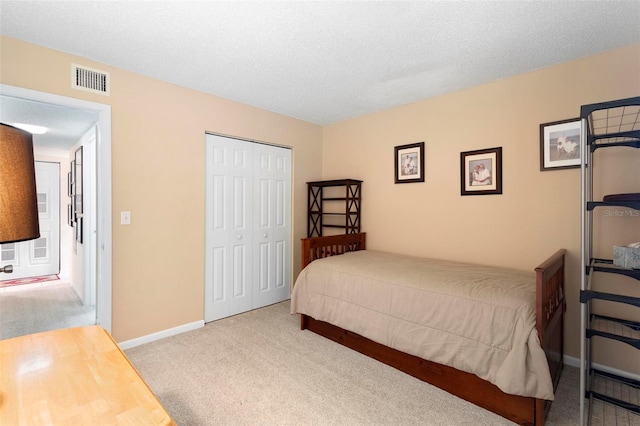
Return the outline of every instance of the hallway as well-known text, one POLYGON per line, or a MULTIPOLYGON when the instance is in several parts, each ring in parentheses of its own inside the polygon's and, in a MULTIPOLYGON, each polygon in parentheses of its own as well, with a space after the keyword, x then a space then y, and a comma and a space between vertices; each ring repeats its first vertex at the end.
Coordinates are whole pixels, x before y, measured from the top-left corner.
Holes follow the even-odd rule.
POLYGON ((96 314, 95 307, 83 305, 68 281, 59 280, 53 281, 0 288, 0 340, 50 330, 96 324, 96 314))

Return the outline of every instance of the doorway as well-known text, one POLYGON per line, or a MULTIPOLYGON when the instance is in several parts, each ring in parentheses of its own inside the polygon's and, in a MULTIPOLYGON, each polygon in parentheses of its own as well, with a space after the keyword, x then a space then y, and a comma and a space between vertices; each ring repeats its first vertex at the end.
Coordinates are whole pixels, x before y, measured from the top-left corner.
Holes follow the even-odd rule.
MULTIPOLYGON (((11 86, 0 84, 0 97, 4 99, 12 98, 75 110, 80 114, 89 112, 95 115, 97 120, 95 124, 95 163, 90 178, 95 181, 95 192, 96 206, 94 214, 93 227, 85 229, 85 235, 91 233, 93 241, 86 259, 90 259, 85 266, 91 269, 85 274, 85 279, 94 280, 96 291, 96 311, 97 323, 110 332, 112 324, 112 262, 111 249, 112 243, 111 204, 111 107, 107 105, 11 86)), ((3 111, 8 103, 3 101, 3 111)))

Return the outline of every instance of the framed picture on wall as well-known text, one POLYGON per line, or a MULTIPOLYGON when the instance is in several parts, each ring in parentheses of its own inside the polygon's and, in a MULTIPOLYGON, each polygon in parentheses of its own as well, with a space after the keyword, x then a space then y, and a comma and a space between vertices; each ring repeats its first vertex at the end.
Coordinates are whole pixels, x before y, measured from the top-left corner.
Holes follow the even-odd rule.
POLYGON ((67 206, 67 222, 70 227, 73 227, 74 219, 74 217, 72 203, 68 203, 67 206))
POLYGON ((70 170, 67 174, 67 193, 68 197, 72 197, 73 193, 73 183, 71 175, 71 171, 70 170))
POLYGON ((419 143, 397 146, 394 149, 394 159, 395 183, 424 182, 425 178, 424 173, 424 142, 419 142, 419 143))
POLYGON ((78 243, 82 244, 83 242, 83 219, 84 218, 80 217, 76 219, 75 232, 75 241, 78 243))
POLYGON ((75 160, 72 160, 70 164, 70 171, 68 174, 70 182, 69 183, 70 188, 69 189, 69 195, 72 196, 75 192, 75 187, 74 189, 75 181, 76 169, 75 164, 75 160))
POLYGON ((74 196, 74 207, 76 215, 82 216, 83 212, 83 149, 81 145, 75 152, 74 161, 75 165, 74 196))
POLYGON ((581 122, 579 118, 571 119, 541 124, 540 127, 540 170, 542 171, 573 168, 578 168, 581 164, 581 122))
POLYGON ((496 147, 487 149, 463 152, 460 155, 461 187, 461 195, 475 195, 502 194, 502 147, 496 147))

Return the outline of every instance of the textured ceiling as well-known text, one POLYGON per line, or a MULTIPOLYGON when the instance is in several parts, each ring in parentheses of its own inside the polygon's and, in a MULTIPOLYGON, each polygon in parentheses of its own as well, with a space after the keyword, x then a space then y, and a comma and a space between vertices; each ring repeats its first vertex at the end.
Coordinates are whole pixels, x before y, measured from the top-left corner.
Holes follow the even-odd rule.
POLYGON ((640 1, 422 1, 418 2, 354 1, 284 1, 246 2, 206 1, 105 1, 93 2, 43 1, 0 1, 0 34, 84 57, 141 74, 318 124, 324 125, 462 89, 604 51, 640 42, 640 1))

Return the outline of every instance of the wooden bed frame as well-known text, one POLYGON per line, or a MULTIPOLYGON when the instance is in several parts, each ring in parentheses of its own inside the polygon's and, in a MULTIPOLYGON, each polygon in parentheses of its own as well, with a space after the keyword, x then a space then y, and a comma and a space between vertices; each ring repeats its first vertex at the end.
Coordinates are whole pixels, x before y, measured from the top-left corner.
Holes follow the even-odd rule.
MULTIPOLYGON (((507 394, 500 390, 497 386, 474 375, 448 366, 425 360, 383 345, 349 331, 303 314, 301 318, 301 329, 307 329, 384 363, 517 423, 523 425, 543 425, 552 401, 507 394)), ((563 363, 563 338, 565 302, 564 293, 564 257, 566 250, 561 249, 535 269, 536 273, 536 327, 542 347, 546 354, 555 390, 559 381, 563 363)), ((302 269, 314 260, 353 251, 366 249, 365 233, 359 233, 322 237, 307 238, 302 240, 302 269)))

